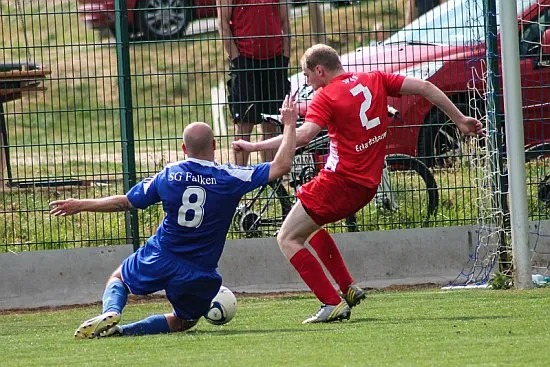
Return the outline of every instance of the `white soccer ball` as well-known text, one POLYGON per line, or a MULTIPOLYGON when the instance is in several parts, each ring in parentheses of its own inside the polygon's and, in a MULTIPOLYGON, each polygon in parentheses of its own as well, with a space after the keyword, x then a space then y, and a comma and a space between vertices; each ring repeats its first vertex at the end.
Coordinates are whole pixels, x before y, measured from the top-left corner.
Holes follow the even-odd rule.
POLYGON ((203 317, 210 323, 216 325, 222 325, 227 323, 235 316, 237 308, 237 301, 235 296, 231 290, 224 286, 221 286, 219 292, 212 301, 208 313, 203 317))

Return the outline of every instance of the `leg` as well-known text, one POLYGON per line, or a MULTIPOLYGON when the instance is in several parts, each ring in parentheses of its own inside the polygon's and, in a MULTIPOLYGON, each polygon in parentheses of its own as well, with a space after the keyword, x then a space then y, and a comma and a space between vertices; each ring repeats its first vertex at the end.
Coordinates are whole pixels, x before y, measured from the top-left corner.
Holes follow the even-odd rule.
POLYGON ((323 304, 317 314, 310 318, 304 321, 304 323, 317 322, 327 322, 349 318, 350 310, 347 304, 340 297, 325 274, 323 268, 311 253, 303 246, 309 235, 320 228, 309 216, 299 200, 294 206, 285 220, 277 237, 278 242, 283 254, 287 257, 298 272, 304 281, 317 297, 323 304))
POLYGON ((357 306, 362 300, 366 298, 366 292, 361 288, 355 284, 347 268, 339 250, 330 234, 324 229, 320 229, 310 236, 309 242, 311 246, 316 252, 319 258, 339 286, 342 296, 350 308, 357 306))
POLYGON ((293 207, 287 217, 284 221, 277 236, 277 241, 282 252, 296 269, 304 281, 323 304, 332 305, 337 305, 342 300, 325 274, 320 264, 313 256, 308 249, 305 248, 304 243, 311 233, 312 233, 320 228, 309 216, 299 200, 293 207))
POLYGON ((328 232, 322 228, 313 234, 309 240, 310 245, 315 251, 323 264, 337 283, 340 289, 343 294, 347 293, 349 286, 353 283, 353 279, 350 274, 346 266, 339 250, 335 242, 328 232))
POLYGON ((180 332, 187 330, 194 326, 199 320, 184 320, 172 314, 165 314, 163 315, 159 314, 157 315, 153 315, 137 322, 121 326, 116 326, 103 335, 101 336, 131 336, 154 335, 163 333, 180 332))
POLYGON ((104 291, 103 300, 103 310, 102 314, 86 321, 78 327, 74 335, 78 339, 89 339, 98 337, 104 332, 116 326, 120 321, 122 311, 126 304, 129 291, 122 281, 121 272, 121 266, 111 274, 108 280, 104 291))
POLYGON ((187 330, 191 328, 197 324, 198 320, 184 320, 172 314, 166 314, 165 316, 171 332, 182 332, 187 330))
POLYGON ((125 284, 123 283, 121 273, 121 265, 111 275, 107 281, 107 282, 103 297, 103 313, 112 311, 116 312, 120 314, 125 306, 126 305, 129 291, 125 284))
MULTIPOLYGON (((256 121, 261 121, 261 113, 274 114, 280 114, 279 110, 286 96, 290 91, 290 83, 288 79, 288 60, 281 55, 265 61, 262 65, 262 70, 258 70, 255 84, 256 90, 259 95, 259 101, 257 105, 255 117, 256 121)), ((280 134, 280 128, 276 124, 263 122, 262 125, 262 137, 264 141, 280 134)), ((262 162, 269 162, 273 160, 277 150, 261 151, 262 162)))
MULTIPOLYGON (((301 210, 310 221, 321 225, 337 221, 345 218, 356 211, 370 201, 376 192, 376 189, 369 189, 349 181, 328 170, 321 170, 313 180, 301 186, 297 193, 301 210)), ((347 303, 347 308, 357 305, 365 296, 364 291, 352 284, 353 281, 336 245, 332 239, 325 230, 320 230, 320 225, 310 230, 307 234, 315 233, 310 239, 312 246, 319 255, 319 257, 344 291, 343 296, 347 303)), ((296 220, 293 224, 295 225, 300 222, 296 220)), ((299 231, 299 225, 295 227, 299 231)), ((287 220, 291 219, 289 214, 287 220)))
POLYGON ((195 325, 202 316, 208 311, 211 301, 217 293, 221 284, 221 278, 217 272, 213 271, 205 272, 190 268, 184 267, 180 267, 177 273, 172 274, 165 285, 166 295, 174 310, 172 314, 162 314, 153 315, 134 323, 121 326, 116 326, 104 334, 104 336, 130 336, 149 335, 176 332, 181 332, 189 329, 195 325))
MULTIPOLYGON (((315 205, 315 200, 322 203, 331 203, 328 205, 320 205, 314 213, 317 215, 322 214, 317 220, 321 223, 338 220, 344 218, 357 211, 361 206, 371 201, 376 193, 376 188, 368 189, 358 186, 348 184, 347 191, 350 198, 353 198, 353 205, 350 199, 346 198, 339 200, 337 194, 337 186, 346 187, 346 182, 340 182, 336 181, 316 189, 311 195, 306 185, 303 186, 299 196, 301 200, 305 200, 310 205, 315 205)), ((309 240, 311 246, 316 252, 318 256, 329 272, 338 284, 344 298, 348 304, 350 308, 359 304, 366 296, 365 291, 353 283, 353 280, 336 244, 330 235, 326 230, 322 229, 314 234, 309 240)), ((324 182, 322 178, 316 182, 324 182)), ((319 176, 323 177, 323 170, 319 176)))
MULTIPOLYGON (((244 58, 242 64, 230 66, 230 79, 228 83, 229 94, 228 98, 230 110, 235 124, 235 139, 242 139, 250 141, 250 136, 254 126, 254 116, 256 112, 255 103, 257 99, 255 95, 254 76, 254 71, 255 65, 253 60, 244 58)), ((234 152, 234 160, 236 165, 247 165, 249 160, 249 152, 234 152)))
MULTIPOLYGON (((250 142, 250 135, 252 131, 254 125, 250 123, 245 123, 241 122, 235 124, 235 139, 242 139, 250 142)), ((238 152, 234 151, 234 156, 235 164, 238 165, 243 166, 248 164, 249 156, 249 152, 238 152)))
POLYGON ((316 252, 318 256, 326 268, 337 283, 340 289, 342 296, 350 308, 358 305, 362 300, 366 298, 366 292, 361 288, 355 284, 343 259, 339 250, 330 234, 324 229, 319 229, 309 240, 310 245, 316 252))
POLYGON ((164 333, 180 332, 185 331, 193 327, 209 308, 211 301, 217 293, 221 284, 221 278, 217 272, 206 272, 196 271, 192 269, 184 269, 178 274, 173 276, 168 282, 165 290, 166 295, 174 310, 171 314, 160 314, 152 315, 139 321, 121 326, 117 325, 104 332, 101 336, 131 336, 152 335, 164 333))

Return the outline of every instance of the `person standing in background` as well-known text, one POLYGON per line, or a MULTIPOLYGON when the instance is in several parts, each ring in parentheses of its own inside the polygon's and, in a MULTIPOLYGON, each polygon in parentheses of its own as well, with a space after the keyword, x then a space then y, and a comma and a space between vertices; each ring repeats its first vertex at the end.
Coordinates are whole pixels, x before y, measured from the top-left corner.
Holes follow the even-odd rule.
MULTIPOLYGON (((291 88, 288 79, 288 68, 290 52, 290 30, 287 1, 275 0, 217 0, 218 30, 228 57, 230 78, 228 82, 229 106, 235 125, 235 140, 243 139, 249 141, 254 125, 262 123, 263 140, 275 136, 279 133, 276 125, 262 121, 261 114, 277 114, 282 101, 291 88)), ((234 152, 235 163, 242 166, 248 164, 249 152, 234 152)), ((263 162, 273 160, 274 150, 261 152, 263 162)))
POLYGON ((407 25, 417 18, 421 16, 432 9, 441 4, 445 0, 406 0, 409 4, 408 11, 405 12, 405 25, 407 25))

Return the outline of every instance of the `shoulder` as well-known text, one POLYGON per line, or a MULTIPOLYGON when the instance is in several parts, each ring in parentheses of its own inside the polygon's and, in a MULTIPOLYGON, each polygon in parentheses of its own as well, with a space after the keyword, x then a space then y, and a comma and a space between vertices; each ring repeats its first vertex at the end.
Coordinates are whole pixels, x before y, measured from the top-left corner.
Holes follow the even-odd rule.
POLYGON ((320 89, 316 90, 312 98, 312 103, 316 101, 317 100, 324 100, 330 97, 330 90, 332 86, 331 83, 323 88, 318 88, 320 89))
POLYGON ((385 78, 386 73, 378 70, 371 70, 373 71, 369 71, 355 74, 358 76, 359 80, 374 80, 378 79, 385 78))

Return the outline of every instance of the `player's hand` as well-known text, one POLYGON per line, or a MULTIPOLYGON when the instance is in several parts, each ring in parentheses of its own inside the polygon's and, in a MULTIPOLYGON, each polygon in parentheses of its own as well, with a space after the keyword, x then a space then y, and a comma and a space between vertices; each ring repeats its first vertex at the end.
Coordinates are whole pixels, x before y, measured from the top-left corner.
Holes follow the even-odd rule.
POLYGON ((456 122, 457 126, 462 133, 467 136, 485 136, 485 132, 483 129, 482 123, 478 120, 472 117, 464 116, 461 120, 456 122))
POLYGON ((254 147, 255 147, 254 143, 241 139, 232 142, 232 147, 234 151, 239 152, 252 152, 256 151, 254 147))
POLYGON ((70 199, 53 201, 49 205, 52 209, 50 210, 50 214, 56 216, 63 216, 72 215, 80 212, 81 210, 80 200, 74 199, 70 199))
POLYGON ((298 118, 298 109, 296 103, 296 93, 292 96, 286 95, 285 99, 283 102, 282 106, 279 110, 281 114, 281 120, 285 126, 290 125, 295 126, 298 118))

